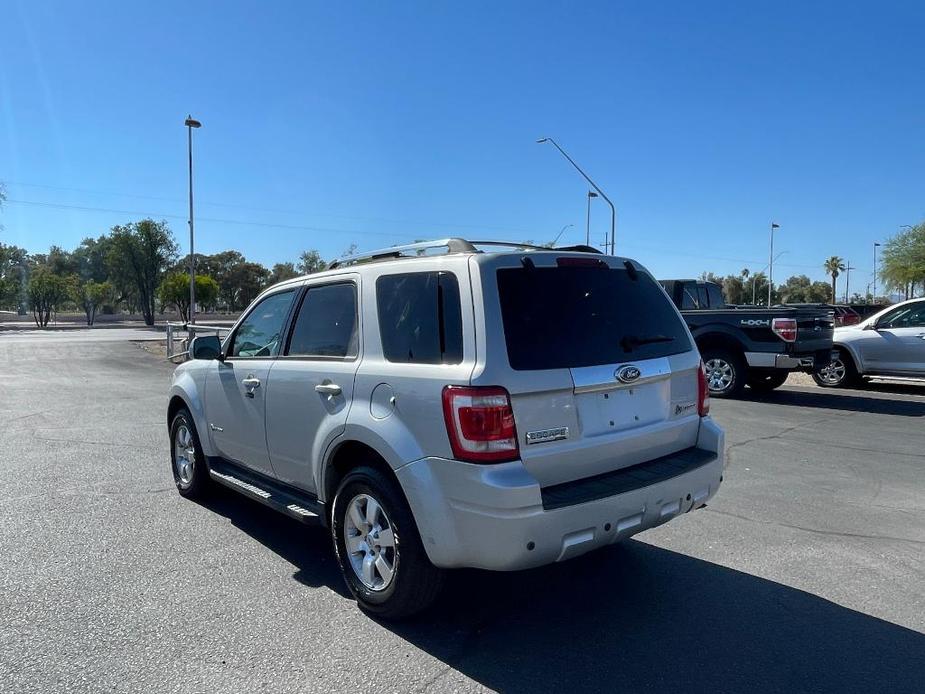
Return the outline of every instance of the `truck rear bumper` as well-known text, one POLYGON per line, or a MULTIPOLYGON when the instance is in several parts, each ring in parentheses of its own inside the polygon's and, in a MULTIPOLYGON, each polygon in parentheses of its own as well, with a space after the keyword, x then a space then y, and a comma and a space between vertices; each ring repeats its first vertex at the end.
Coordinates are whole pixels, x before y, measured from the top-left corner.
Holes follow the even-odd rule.
POLYGON ((819 362, 826 363, 830 355, 830 350, 799 355, 759 352, 744 352, 748 366, 752 368, 760 368, 811 371, 820 366, 819 362))
POLYGON ((445 568, 468 567, 496 570, 519 570, 565 560, 631 536, 705 504, 719 488, 724 468, 723 433, 709 418, 703 419, 696 448, 652 461, 649 469, 627 470, 628 476, 636 476, 637 484, 620 479, 621 471, 585 480, 543 489, 519 461, 496 465, 476 465, 438 458, 425 458, 401 467, 396 473, 412 509, 426 551, 434 565, 445 568))

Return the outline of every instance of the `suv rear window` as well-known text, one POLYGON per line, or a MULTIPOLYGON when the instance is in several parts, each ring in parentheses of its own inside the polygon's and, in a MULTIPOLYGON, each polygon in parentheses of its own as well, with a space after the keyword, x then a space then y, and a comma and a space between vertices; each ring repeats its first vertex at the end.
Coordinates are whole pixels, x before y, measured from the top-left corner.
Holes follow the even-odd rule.
POLYGON ((634 281, 626 270, 578 267, 498 269, 497 277, 505 337, 510 365, 514 370, 535 370, 592 366, 656 358, 692 350, 685 327, 661 287, 645 273, 638 272, 634 281))
POLYGON ((383 352, 388 361, 402 363, 449 364, 461 363, 463 354, 461 306, 458 283, 454 274, 446 272, 420 272, 381 276, 376 282, 378 315, 383 352))

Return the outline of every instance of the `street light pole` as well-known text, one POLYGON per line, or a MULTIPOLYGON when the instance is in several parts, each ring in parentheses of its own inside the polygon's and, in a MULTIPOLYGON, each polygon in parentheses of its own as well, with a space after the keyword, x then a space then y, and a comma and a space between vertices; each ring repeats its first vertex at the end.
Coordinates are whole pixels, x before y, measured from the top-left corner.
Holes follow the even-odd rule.
POLYGON ((194 244, 194 225, 193 202, 193 166, 192 143, 192 128, 201 128, 201 123, 189 115, 184 123, 188 130, 188 154, 189 176, 189 218, 190 252, 189 268, 190 278, 190 290, 189 323, 195 324, 195 267, 194 244))
POLYGON ((598 194, 592 191, 588 191, 587 196, 587 212, 586 235, 586 245, 590 247, 590 223, 591 201, 592 198, 598 197, 598 194))
POLYGON ((850 270, 858 268, 851 267, 850 261, 846 261, 846 269, 845 267, 846 275, 845 304, 847 305, 849 302, 849 296, 850 274, 850 270))
POLYGON ((873 290, 872 301, 875 302, 876 300, 877 286, 877 249, 881 244, 877 242, 873 242, 873 290))
POLYGON ((574 224, 565 224, 557 235, 550 246, 555 247, 557 242, 566 230, 567 229, 574 226, 574 224))
POLYGON ((535 141, 540 144, 548 142, 552 143, 559 151, 585 179, 604 200, 610 205, 611 212, 610 255, 615 252, 615 208, 611 200, 604 193, 576 163, 558 144, 552 137, 544 137, 535 141))
POLYGON ((774 229, 779 228, 779 224, 772 222, 770 226, 770 244, 769 257, 768 298, 767 307, 771 306, 772 291, 773 283, 773 251, 774 229))

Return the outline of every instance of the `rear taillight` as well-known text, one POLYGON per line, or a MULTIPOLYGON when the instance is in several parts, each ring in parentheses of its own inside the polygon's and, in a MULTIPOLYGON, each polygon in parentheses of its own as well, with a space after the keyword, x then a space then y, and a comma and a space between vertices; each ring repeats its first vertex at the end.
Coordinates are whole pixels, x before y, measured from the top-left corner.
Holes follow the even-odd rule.
POLYGON ((480 387, 446 386, 443 391, 443 409, 446 426, 454 457, 462 461, 483 463, 515 460, 519 454, 517 436, 509 394, 503 387, 480 387))
POLYGON ((709 414, 710 406, 710 397, 705 368, 702 361, 698 370, 698 413, 700 417, 704 417, 709 414))
POLYGON ((792 342, 796 341, 797 335, 797 320, 790 318, 774 318, 771 324, 771 328, 774 333, 783 340, 787 342, 792 342))

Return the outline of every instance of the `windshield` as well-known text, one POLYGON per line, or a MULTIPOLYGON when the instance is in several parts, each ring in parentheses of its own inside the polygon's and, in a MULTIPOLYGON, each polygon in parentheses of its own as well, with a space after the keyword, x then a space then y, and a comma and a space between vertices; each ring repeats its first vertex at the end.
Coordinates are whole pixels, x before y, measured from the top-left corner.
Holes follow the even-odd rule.
POLYGON ((498 270, 498 284, 509 363, 516 370, 532 370, 582 367, 656 358, 691 350, 691 343, 684 325, 661 287, 644 272, 634 273, 634 280, 626 270, 588 267, 558 267, 554 268, 511 268, 498 270))

